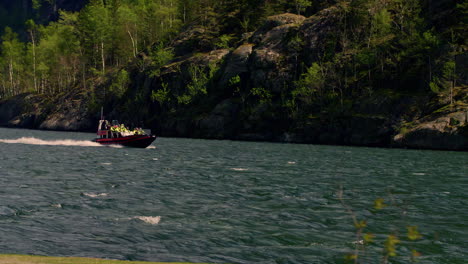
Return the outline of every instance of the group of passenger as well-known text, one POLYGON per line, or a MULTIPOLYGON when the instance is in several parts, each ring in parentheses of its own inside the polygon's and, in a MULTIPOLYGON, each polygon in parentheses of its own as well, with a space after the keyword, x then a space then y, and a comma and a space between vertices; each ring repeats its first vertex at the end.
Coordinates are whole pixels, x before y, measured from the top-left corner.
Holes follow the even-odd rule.
POLYGON ((132 130, 128 128, 123 124, 117 124, 119 123, 115 120, 112 121, 112 125, 106 120, 101 120, 100 132, 101 130, 100 136, 104 138, 114 138, 127 136, 136 135, 142 135, 144 134, 144 130, 140 128, 136 128, 132 130))

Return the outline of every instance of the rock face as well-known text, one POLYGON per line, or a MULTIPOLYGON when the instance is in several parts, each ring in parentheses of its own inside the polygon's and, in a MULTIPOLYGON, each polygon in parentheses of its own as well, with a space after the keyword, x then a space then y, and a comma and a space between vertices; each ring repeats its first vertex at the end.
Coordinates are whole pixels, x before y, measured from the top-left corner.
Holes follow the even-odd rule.
POLYGON ((296 70, 297 64, 297 57, 299 56, 290 45, 291 37, 297 35, 301 24, 305 21, 305 17, 291 14, 283 14, 269 17, 262 27, 255 32, 251 38, 251 42, 255 44, 252 53, 249 66, 250 76, 253 87, 262 87, 280 93, 285 84, 291 80, 296 70))
MULTIPOLYGON (((391 99, 384 96, 375 96, 360 102, 351 108, 359 115, 346 115, 332 119, 311 119, 307 124, 301 125, 282 124, 275 111, 265 104, 260 104, 247 111, 242 101, 231 98, 212 106, 212 110, 193 121, 180 120, 170 134, 211 138, 225 138, 247 140, 262 140, 304 143, 357 145, 388 147, 391 146, 413 148, 467 150, 466 117, 462 118, 464 110, 449 112, 436 116, 411 109, 415 105, 423 106, 430 103, 430 98, 423 97, 419 98, 413 97, 391 99), (407 120, 418 120, 418 125, 402 133, 398 131, 402 121, 402 115, 407 120)), ((298 58, 309 65, 320 57, 324 52, 324 43, 336 37, 336 26, 340 20, 335 7, 331 7, 312 17, 308 18, 291 14, 285 14, 269 17, 262 26, 236 48, 226 55, 224 66, 221 70, 221 76, 217 84, 218 90, 226 90, 233 78, 239 76, 246 87, 261 87, 278 95, 285 92, 287 87, 297 76, 298 58)))
POLYGON ((61 97, 59 102, 52 102, 48 99, 41 96, 30 94, 22 94, 15 97, 0 102, 0 126, 37 129, 52 130, 75 131, 95 131, 94 125, 96 120, 89 115, 86 108, 87 102, 84 97, 71 94, 61 97))
POLYGON ((9 99, 5 101, 0 101, 0 126, 12 127, 29 128, 36 128, 39 121, 42 117, 42 113, 38 108, 42 103, 44 98, 28 94, 22 94, 9 99))
POLYGON ((220 82, 220 86, 226 86, 231 78, 244 74, 249 73, 249 59, 253 49, 254 44, 244 44, 240 46, 236 49, 229 55, 223 75, 220 82))
MULTIPOLYGON (((271 37, 277 33, 275 32, 281 31, 281 28, 286 28, 283 26, 288 25, 293 26, 297 26, 303 23, 306 18, 302 16, 288 13, 282 14, 268 17, 264 24, 256 31, 254 33, 251 38, 252 42, 257 44, 263 42, 265 42, 265 38, 273 38, 271 37)), ((276 40, 282 40, 281 39, 276 40)))
POLYGON ((218 104, 212 111, 208 116, 200 120, 197 125, 198 135, 203 137, 220 139, 227 138, 232 138, 235 134, 232 132, 236 131, 236 127, 238 115, 240 108, 239 104, 232 100, 233 99, 228 99, 218 104))
POLYGON ((93 131, 94 126, 98 123, 93 123, 91 118, 89 116, 86 107, 82 100, 76 98, 70 99, 66 98, 63 102, 59 104, 57 109, 55 109, 51 114, 47 115, 47 117, 44 121, 39 124, 39 129, 50 130, 77 131, 93 131))
POLYGON ((395 145, 401 147, 435 149, 468 150, 468 107, 465 109, 460 109, 460 111, 454 112, 438 117, 434 116, 430 116, 423 119, 419 120, 419 124, 405 132, 397 134, 393 139, 395 145))
MULTIPOLYGON (((176 91, 180 95, 186 92, 186 86, 192 82, 190 72, 192 67, 199 67, 205 75, 209 75, 210 67, 221 67, 222 62, 229 55, 230 51, 226 49, 221 49, 195 55, 175 61, 170 64, 163 67, 159 82, 168 84, 172 91, 176 91)), ((195 120, 185 116, 179 115, 174 116, 169 114, 164 116, 158 116, 159 120, 154 128, 162 135, 170 136, 189 137, 207 135, 212 138, 224 138, 225 134, 217 130, 225 130, 226 121, 221 120, 223 115, 214 110, 212 115, 207 117, 200 116, 195 120), (204 119, 208 119, 212 122, 210 122, 204 119), (212 130, 209 128, 217 128, 212 130)))

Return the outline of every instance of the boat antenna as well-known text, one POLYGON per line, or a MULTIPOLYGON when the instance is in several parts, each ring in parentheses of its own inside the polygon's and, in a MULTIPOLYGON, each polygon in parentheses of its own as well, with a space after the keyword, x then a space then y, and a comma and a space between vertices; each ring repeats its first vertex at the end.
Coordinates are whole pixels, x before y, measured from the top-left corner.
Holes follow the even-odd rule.
POLYGON ((104 120, 103 111, 103 107, 101 107, 101 116, 100 120, 104 120))

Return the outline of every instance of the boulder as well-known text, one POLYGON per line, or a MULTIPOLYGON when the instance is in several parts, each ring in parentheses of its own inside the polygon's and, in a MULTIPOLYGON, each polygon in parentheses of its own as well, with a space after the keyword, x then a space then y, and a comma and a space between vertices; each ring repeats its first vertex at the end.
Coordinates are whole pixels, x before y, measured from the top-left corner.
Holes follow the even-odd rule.
POLYGON ((466 110, 454 112, 437 118, 425 118, 420 123, 413 127, 396 135, 393 139, 393 144, 399 147, 418 148, 425 149, 458 150, 468 150, 468 109, 464 109, 466 110))
POLYGON ((251 57, 250 70, 251 84, 255 87, 262 87, 279 94, 289 80, 294 72, 289 68, 292 66, 287 63, 287 58, 284 57, 284 54, 271 49, 255 49, 251 57))
POLYGON ((268 17, 262 26, 256 31, 254 33, 251 38, 251 41, 256 44, 259 44, 264 38, 265 34, 266 34, 273 29, 284 25, 297 25, 302 23, 306 18, 303 16, 293 14, 289 13, 284 13, 286 14, 282 14, 268 17))
POLYGON ((177 56, 181 56, 192 53, 197 52, 208 52, 215 49, 216 37, 218 34, 216 31, 212 32, 207 29, 207 27, 195 26, 191 26, 179 34, 176 39, 172 42, 175 52, 177 56))
POLYGON ((304 49, 308 52, 304 54, 305 60, 309 64, 314 61, 317 61, 323 54, 325 50, 327 41, 329 39, 333 39, 337 33, 337 25, 339 25, 339 12, 338 7, 331 7, 321 11, 316 15, 306 19, 301 25, 299 30, 305 42, 304 45, 305 45, 304 49))
POLYGON ((245 44, 240 46, 232 52, 227 60, 225 69, 219 85, 222 87, 226 86, 231 78, 240 75, 249 71, 248 64, 249 58, 252 53, 253 48, 253 44, 245 44))

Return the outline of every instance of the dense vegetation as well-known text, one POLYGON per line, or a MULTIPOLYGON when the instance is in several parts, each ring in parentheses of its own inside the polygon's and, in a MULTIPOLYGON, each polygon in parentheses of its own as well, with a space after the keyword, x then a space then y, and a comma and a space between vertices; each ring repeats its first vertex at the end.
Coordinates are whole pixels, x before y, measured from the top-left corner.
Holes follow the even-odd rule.
POLYGON ((379 90, 389 90, 393 93, 421 93, 427 95, 443 95, 453 104, 453 88, 466 83, 467 16, 468 2, 452 0, 323 0, 319 1, 305 0, 228 0, 224 1, 202 0, 92 0, 78 12, 58 10, 57 19, 44 24, 37 14, 46 5, 57 4, 51 0, 32 0, 30 14, 17 17, 29 18, 17 32, 6 26, 1 37, 0 58, 0 99, 26 92, 44 94, 51 97, 69 91, 78 90, 89 91, 93 102, 105 100, 131 108, 131 105, 149 105, 144 115, 171 113, 186 115, 194 112, 207 96, 217 102, 233 96, 243 104, 245 109, 264 105, 283 120, 303 120, 321 112, 346 112, 358 98, 371 95, 379 90), (319 51, 310 55, 304 46, 305 36, 292 32, 288 42, 288 53, 295 56, 293 72, 281 91, 274 91, 266 87, 255 86, 243 76, 233 76, 222 93, 213 88, 221 64, 202 68, 194 64, 185 70, 191 80, 182 92, 160 79, 161 67, 178 58, 215 49, 232 49, 246 41, 247 34, 261 27, 268 16, 288 12, 306 16, 324 16, 326 8, 334 10, 332 32, 320 45, 319 51), (198 28, 212 46, 194 43, 192 49, 173 49, 172 45, 181 32, 198 28), (135 83, 135 71, 157 78, 158 84, 141 93, 129 91, 140 89, 135 83))

